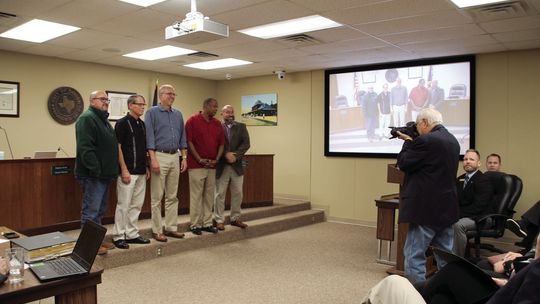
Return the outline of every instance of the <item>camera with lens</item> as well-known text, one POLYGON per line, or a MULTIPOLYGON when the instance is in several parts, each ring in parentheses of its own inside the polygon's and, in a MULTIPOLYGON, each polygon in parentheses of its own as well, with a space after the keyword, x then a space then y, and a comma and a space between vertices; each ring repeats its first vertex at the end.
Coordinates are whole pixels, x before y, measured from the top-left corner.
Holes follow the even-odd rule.
POLYGON ((409 122, 408 121, 404 127, 390 127, 391 130, 390 133, 393 136, 389 138, 391 139, 396 138, 399 136, 397 132, 399 131, 400 132, 409 136, 413 139, 419 136, 419 134, 416 127, 416 122, 412 121, 409 122))

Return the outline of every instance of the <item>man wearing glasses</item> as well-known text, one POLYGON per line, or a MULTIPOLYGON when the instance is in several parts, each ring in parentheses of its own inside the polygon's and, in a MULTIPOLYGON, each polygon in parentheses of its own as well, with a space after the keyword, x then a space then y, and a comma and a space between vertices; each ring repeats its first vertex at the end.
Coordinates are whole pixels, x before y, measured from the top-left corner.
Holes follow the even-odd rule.
POLYGON ((178 203, 177 192, 180 173, 187 169, 187 145, 182 112, 172 107, 176 96, 174 87, 170 85, 162 85, 158 91, 160 104, 151 108, 145 113, 145 119, 148 153, 150 157, 151 181, 151 207, 152 229, 154 239, 161 242, 167 242, 167 236, 175 238, 183 238, 185 234, 178 231, 178 203), (161 200, 165 195, 165 217, 164 221, 165 229, 163 229, 161 214, 161 200), (179 158, 179 149, 181 153, 181 162, 179 158))
MULTIPOLYGON (((78 119, 75 126, 76 132, 76 152, 75 175, 82 188, 83 196, 82 200, 81 227, 89 220, 101 225, 101 219, 106 210, 107 204, 108 189, 110 184, 113 179, 117 178, 119 172, 118 167, 118 146, 114 130, 108 120, 108 107, 110 102, 105 91, 95 91, 90 94, 90 107, 78 119)), ((104 242, 100 248, 97 254, 106 254, 108 249, 114 248, 113 244, 104 242)))
POLYGON ((113 230, 113 242, 116 247, 122 249, 128 249, 130 244, 149 244, 150 240, 140 237, 137 225, 138 218, 145 199, 146 181, 150 176, 147 166, 146 133, 145 123, 139 118, 143 115, 146 103, 142 95, 133 95, 128 98, 127 103, 129 111, 126 116, 117 121, 115 127, 115 131, 118 142, 119 161, 121 174, 117 179, 117 194, 118 200, 115 213, 115 224, 113 230))

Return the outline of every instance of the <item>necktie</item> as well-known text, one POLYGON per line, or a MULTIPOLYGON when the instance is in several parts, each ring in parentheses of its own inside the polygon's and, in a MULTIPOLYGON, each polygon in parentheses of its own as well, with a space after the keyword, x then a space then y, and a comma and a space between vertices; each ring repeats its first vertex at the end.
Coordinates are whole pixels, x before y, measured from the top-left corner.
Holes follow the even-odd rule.
POLYGON ((470 179, 468 175, 466 173, 464 181, 463 188, 465 188, 469 180, 470 179))

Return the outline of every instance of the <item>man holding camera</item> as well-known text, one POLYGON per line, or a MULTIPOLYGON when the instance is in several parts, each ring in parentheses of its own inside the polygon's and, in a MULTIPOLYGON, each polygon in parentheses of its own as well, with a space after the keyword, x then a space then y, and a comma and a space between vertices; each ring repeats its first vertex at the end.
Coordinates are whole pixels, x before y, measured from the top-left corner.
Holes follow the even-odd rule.
MULTIPOLYGON (((455 181, 458 167, 460 146, 454 136, 442 125, 442 115, 436 109, 426 108, 419 113, 416 120, 416 126, 419 136, 413 139, 410 135, 398 132, 399 138, 405 141, 398 156, 397 165, 405 174, 404 183, 400 195, 400 202, 399 223, 409 223, 409 228, 404 248, 406 277, 413 282, 425 282, 426 264, 425 250, 431 245, 448 251, 452 251, 454 234, 453 225, 458 219, 458 202, 455 181)), ((437 264, 439 268, 444 266, 445 262, 437 258, 437 264)))

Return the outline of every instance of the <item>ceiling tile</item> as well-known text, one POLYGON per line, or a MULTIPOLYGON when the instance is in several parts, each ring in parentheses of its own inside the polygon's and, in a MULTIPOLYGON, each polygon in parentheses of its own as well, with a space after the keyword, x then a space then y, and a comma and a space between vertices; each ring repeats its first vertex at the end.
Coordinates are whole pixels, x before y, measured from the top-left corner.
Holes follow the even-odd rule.
POLYGON ((285 0, 272 0, 255 5, 242 8, 232 11, 215 15, 211 20, 223 23, 228 24, 231 30, 237 30, 260 25, 311 15, 314 13, 308 9, 302 7, 285 0))
POLYGON ((536 29, 540 29, 540 15, 530 16, 519 18, 508 19, 484 23, 480 23, 480 27, 481 27, 489 33, 495 33, 510 32, 518 30, 536 29))
POLYGON ((445 11, 437 12, 437 14, 433 14, 410 16, 388 20, 377 21, 368 23, 357 22, 353 27, 372 35, 377 35, 393 33, 416 31, 419 29, 432 29, 443 28, 453 26, 459 26, 464 24, 471 23, 471 19, 468 17, 454 10, 447 10, 445 11))
POLYGON ((522 41, 531 40, 535 40, 540 39, 540 30, 536 29, 530 29, 532 30, 517 31, 501 33, 497 33, 492 35, 497 41, 503 42, 522 41))
POLYGON ((432 30, 427 30, 384 35, 380 36, 383 39, 397 45, 406 44, 418 43, 431 41, 431 42, 435 43, 440 40, 446 40, 481 35, 486 33, 477 26, 473 24, 466 24, 466 25, 454 27, 443 28, 432 30))
POLYGON ((21 52, 26 53, 39 55, 46 56, 50 56, 54 57, 67 53, 72 52, 77 49, 73 48, 69 48, 60 46, 55 46, 43 44, 37 44, 33 46, 28 48, 23 49, 21 52))

